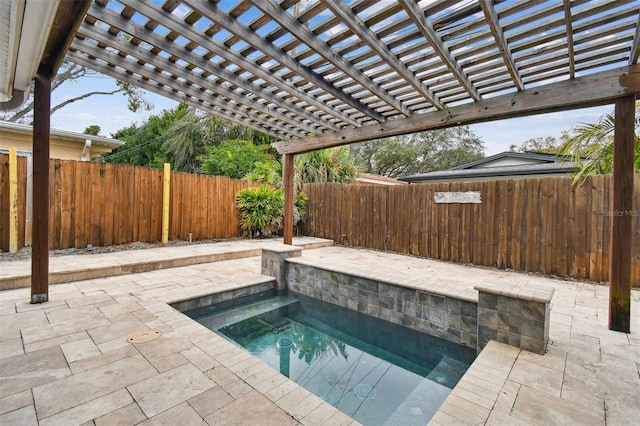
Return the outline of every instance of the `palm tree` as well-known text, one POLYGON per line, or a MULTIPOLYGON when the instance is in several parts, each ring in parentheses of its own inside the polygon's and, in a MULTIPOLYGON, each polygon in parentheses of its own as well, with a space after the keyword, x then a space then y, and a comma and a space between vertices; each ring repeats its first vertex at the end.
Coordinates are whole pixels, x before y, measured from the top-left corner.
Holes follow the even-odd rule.
MULTIPOLYGON (((573 135, 568 138, 559 149, 558 153, 565 156, 578 164, 579 168, 574 177, 574 183, 583 181, 587 176, 613 173, 614 135, 615 120, 613 114, 605 114, 595 123, 579 123, 573 130, 573 135)), ((640 173, 640 137, 636 134, 634 140, 634 173, 640 173)), ((640 122, 636 119, 636 129, 640 129, 640 122)), ((638 110, 640 103, 636 103, 636 116, 638 116, 638 110)))
POLYGON ((331 182, 340 183, 354 179, 358 176, 358 171, 357 167, 350 157, 348 148, 342 147, 336 147, 319 150, 300 155, 296 157, 296 171, 301 174, 299 179, 301 183, 331 182))

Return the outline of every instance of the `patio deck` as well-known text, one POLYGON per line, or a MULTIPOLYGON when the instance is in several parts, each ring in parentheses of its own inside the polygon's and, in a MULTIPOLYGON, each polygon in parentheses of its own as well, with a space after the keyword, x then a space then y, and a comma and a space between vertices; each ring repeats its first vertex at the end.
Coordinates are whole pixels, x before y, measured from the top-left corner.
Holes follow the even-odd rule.
MULTIPOLYGON (((29 288, 0 291, 0 424, 183 424, 244 424, 285 425, 356 424, 350 418, 240 349, 170 307, 167 303, 207 294, 274 281, 260 274, 260 258, 250 254, 246 257, 145 272, 134 272, 50 286, 50 302, 40 305, 29 305, 29 288), (163 334, 156 340, 135 345, 126 341, 131 334, 155 329, 163 334)), ((640 416, 640 291, 632 291, 632 318, 630 335, 607 330, 608 287, 453 264, 366 250, 328 247, 303 250, 302 257, 310 262, 344 268, 417 286, 438 281, 470 298, 474 284, 491 282, 554 287, 548 353, 543 356, 492 342, 482 352, 430 423, 435 424, 634 424, 640 416)), ((133 252, 54 258, 51 264, 72 265, 68 268, 92 269, 91 263, 117 267, 139 255, 149 262, 183 256, 190 250, 197 250, 203 255, 238 252, 242 245, 251 244, 255 247, 275 242, 236 241, 207 245, 171 247, 133 252)), ((19 273, 19 262, 0 262, 2 276, 19 273)), ((313 243, 311 239, 299 239, 293 243, 313 243)))

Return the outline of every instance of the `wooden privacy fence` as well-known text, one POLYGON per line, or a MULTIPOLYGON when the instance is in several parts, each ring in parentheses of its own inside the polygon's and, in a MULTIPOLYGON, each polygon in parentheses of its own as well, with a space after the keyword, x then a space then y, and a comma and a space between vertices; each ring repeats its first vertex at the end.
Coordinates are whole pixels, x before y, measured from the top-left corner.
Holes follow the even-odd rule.
MULTIPOLYGON (((309 197, 308 214, 303 228, 307 235, 331 239, 346 246, 371 248, 457 262, 601 281, 609 280, 610 225, 611 207, 610 196, 611 176, 589 177, 582 185, 573 186, 571 177, 499 180, 459 183, 416 184, 403 186, 377 186, 326 184, 306 184, 304 190, 309 197), (434 199, 435 192, 461 192, 480 191, 481 204, 435 204, 434 199)), ((634 175, 634 207, 632 211, 617 213, 633 215, 632 272, 632 285, 640 288, 640 175, 634 175)))
MULTIPOLYGON (((162 239, 162 222, 163 171, 138 166, 58 160, 50 160, 50 226, 49 245, 51 249, 119 244, 131 242, 156 242, 162 239)), ((221 177, 171 172, 171 186, 169 239, 188 240, 190 232, 193 240, 236 237, 241 235, 235 203, 235 196, 238 191, 256 185, 252 183, 221 177)), ((9 250, 9 155, 0 154, 0 242, 3 250, 9 250)), ((29 240, 27 213, 27 157, 18 157, 18 247, 23 247, 29 240)))

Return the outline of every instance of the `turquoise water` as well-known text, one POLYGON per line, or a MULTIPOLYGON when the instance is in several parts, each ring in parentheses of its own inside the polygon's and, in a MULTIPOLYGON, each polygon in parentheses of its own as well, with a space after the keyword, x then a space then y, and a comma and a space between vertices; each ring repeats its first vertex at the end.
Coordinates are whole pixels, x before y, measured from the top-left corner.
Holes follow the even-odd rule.
POLYGON ((198 310, 186 313, 204 325, 238 344, 269 365, 364 425, 425 425, 433 415, 475 358, 474 350, 423 334, 400 326, 310 298, 296 295, 271 297, 252 301, 236 306, 198 310))

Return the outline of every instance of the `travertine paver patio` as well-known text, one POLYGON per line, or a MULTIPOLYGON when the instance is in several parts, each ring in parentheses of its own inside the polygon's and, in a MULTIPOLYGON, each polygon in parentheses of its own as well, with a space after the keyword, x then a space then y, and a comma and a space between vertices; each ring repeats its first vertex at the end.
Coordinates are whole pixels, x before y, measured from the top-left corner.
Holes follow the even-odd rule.
MULTIPOLYGON (((0 291, 0 424, 192 424, 351 424, 352 420, 242 350, 169 307, 169 302, 272 280, 260 274, 260 258, 252 257, 53 285, 50 289, 50 302, 40 305, 29 305, 29 288, 0 291), (161 330, 161 337, 148 343, 130 344, 126 337, 143 330, 161 330)), ((432 424, 636 424, 640 414, 640 292, 633 290, 631 335, 607 330, 607 287, 522 274, 463 266, 365 250, 328 247, 303 251, 302 257, 384 276, 418 285, 420 280, 437 281, 456 287, 465 294, 477 283, 489 281, 555 287, 551 313, 550 344, 544 357, 494 342, 487 346, 432 420, 432 424)), ((99 255, 102 263, 115 254, 99 255)))

